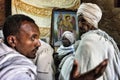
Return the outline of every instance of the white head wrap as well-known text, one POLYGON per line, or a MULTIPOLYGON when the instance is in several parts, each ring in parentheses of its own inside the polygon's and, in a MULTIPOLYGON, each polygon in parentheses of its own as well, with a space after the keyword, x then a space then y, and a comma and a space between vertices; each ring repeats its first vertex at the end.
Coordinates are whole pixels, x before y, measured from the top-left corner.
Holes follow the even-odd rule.
POLYGON ((80 16, 78 15, 83 14, 83 16, 85 19, 86 20, 92 25, 96 28, 98 28, 98 23, 100 20, 102 16, 102 12, 100 8, 99 9, 98 5, 91 3, 82 3, 79 7, 77 12, 77 16, 80 16))
POLYGON ((69 31, 65 31, 62 35, 62 38, 65 37, 72 43, 74 43, 75 39, 75 38, 73 33, 69 31))

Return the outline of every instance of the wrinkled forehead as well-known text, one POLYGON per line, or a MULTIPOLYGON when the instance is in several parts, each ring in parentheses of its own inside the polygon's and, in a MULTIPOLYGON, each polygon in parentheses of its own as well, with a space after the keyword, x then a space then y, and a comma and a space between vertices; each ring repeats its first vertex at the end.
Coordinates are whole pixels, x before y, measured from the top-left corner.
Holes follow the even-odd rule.
POLYGON ((35 23, 28 21, 23 21, 21 25, 21 28, 25 28, 29 29, 38 30, 39 32, 39 28, 35 23))
POLYGON ((83 22, 88 21, 83 17, 85 16, 81 13, 82 14, 78 15, 78 21, 83 22))
POLYGON ((20 32, 23 31, 21 32, 29 33, 33 32, 39 35, 40 35, 39 27, 34 23, 33 22, 25 21, 24 21, 21 26, 20 28, 20 32))

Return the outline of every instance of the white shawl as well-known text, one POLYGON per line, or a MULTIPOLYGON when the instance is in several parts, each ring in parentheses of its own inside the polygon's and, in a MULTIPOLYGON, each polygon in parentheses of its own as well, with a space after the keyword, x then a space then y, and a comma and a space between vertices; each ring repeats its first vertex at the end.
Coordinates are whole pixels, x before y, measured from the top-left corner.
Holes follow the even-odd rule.
POLYGON ((33 61, 37 67, 37 76, 38 80, 54 80, 54 76, 55 68, 53 58, 52 54, 53 56, 53 50, 51 46, 47 43, 41 40, 40 41, 41 45, 38 50, 36 54, 37 54, 35 59, 33 61))
POLYGON ((24 56, 12 49, 7 46, 3 43, 0 43, 0 80, 35 80, 36 74, 37 76, 36 70, 36 66, 28 59, 24 56))
POLYGON ((81 40, 78 47, 76 51, 76 55, 75 56, 78 61, 80 65, 80 68, 79 69, 81 73, 87 72, 88 71, 92 69, 96 66, 102 61, 107 58, 108 58, 109 62, 104 74, 103 75, 103 76, 96 80, 120 80, 120 53, 118 48, 116 44, 112 38, 106 33, 103 31, 99 29, 97 30, 93 30, 86 33, 82 35, 81 40))
POLYGON ((64 47, 62 44, 57 50, 58 55, 60 56, 65 55, 71 52, 72 53, 74 53, 75 50, 73 45, 72 45, 68 47, 64 47))
POLYGON ((57 52, 58 52, 59 59, 61 59, 59 58, 65 55, 66 55, 61 61, 59 66, 60 72, 59 80, 69 80, 70 76, 70 73, 72 69, 74 60, 74 54, 75 50, 73 45, 69 46, 70 47, 65 47, 62 45, 58 48, 57 52), (69 55, 67 55, 68 53, 69 55), (70 53, 71 54, 69 54, 69 53, 70 53))

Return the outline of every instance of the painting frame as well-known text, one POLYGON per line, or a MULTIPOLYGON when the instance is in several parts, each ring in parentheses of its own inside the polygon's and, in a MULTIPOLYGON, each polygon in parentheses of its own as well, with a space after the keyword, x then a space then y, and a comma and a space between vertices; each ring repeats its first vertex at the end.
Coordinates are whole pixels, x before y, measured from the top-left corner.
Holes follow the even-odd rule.
POLYGON ((73 32, 76 38, 77 41, 79 38, 79 31, 77 18, 76 13, 77 10, 64 9, 60 9, 56 8, 55 9, 54 8, 52 12, 51 25, 51 33, 50 40, 50 44, 53 48, 58 47, 61 45, 61 37, 63 32, 65 31, 69 31, 73 32), (66 25, 69 23, 73 25, 71 27, 70 24, 68 28, 67 29, 66 25), (62 23, 63 24, 64 22, 64 26, 62 25, 62 28, 60 27, 62 23), (70 22, 67 22, 66 21, 69 21, 70 18, 70 22), (62 19, 60 17, 61 15, 62 19), (66 23, 66 24, 65 26, 65 21, 66 23), (61 23, 60 21, 61 19, 61 23))

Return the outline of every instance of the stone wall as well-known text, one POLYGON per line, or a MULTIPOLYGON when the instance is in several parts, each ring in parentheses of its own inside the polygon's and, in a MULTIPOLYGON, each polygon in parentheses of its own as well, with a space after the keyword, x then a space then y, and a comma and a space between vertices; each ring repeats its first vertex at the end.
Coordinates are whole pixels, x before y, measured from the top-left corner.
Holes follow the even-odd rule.
POLYGON ((114 2, 115 4, 114 0, 82 0, 82 2, 90 2, 95 3, 99 5, 103 12, 103 15, 101 20, 99 24, 99 28, 100 28, 105 31, 114 38, 114 40, 118 43, 116 44, 120 45, 120 8, 119 7, 115 7, 114 2))

